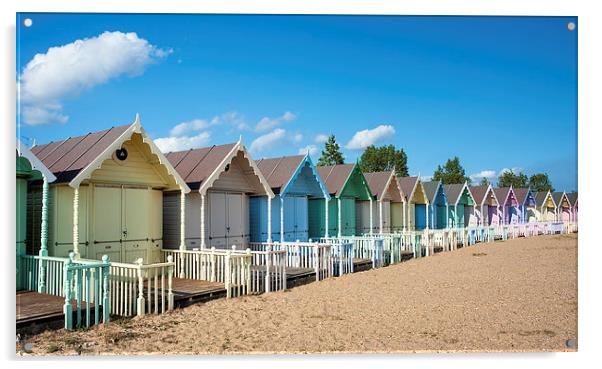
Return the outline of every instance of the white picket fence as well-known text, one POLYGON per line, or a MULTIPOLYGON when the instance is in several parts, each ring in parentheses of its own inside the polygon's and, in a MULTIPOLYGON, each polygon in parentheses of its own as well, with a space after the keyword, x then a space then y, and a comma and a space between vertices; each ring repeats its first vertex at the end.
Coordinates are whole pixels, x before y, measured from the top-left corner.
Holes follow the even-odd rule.
POLYGON ((194 250, 162 249, 163 254, 166 259, 171 256, 175 263, 175 272, 179 278, 217 282, 224 284, 228 298, 245 295, 252 293, 251 287, 252 285, 250 268, 252 259, 251 250, 233 250, 210 248, 212 249, 194 250))

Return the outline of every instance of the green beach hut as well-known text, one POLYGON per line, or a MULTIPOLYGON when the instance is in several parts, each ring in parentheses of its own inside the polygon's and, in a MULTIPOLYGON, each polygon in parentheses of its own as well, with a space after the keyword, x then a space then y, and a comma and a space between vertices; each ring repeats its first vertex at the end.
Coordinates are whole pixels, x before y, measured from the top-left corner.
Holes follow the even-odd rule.
POLYGON ((356 235, 356 201, 373 201, 373 197, 368 184, 358 164, 342 164, 331 166, 320 166, 316 168, 331 197, 327 205, 325 199, 310 199, 308 203, 309 211, 309 238, 351 236, 356 235), (325 224, 328 219, 328 228, 326 229, 325 224), (328 212, 325 210, 328 205, 328 212))

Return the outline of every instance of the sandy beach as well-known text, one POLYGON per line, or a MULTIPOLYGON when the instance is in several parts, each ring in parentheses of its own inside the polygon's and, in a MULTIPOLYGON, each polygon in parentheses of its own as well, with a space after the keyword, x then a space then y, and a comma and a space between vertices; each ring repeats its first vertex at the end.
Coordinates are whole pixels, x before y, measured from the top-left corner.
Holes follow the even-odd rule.
POLYGON ((226 300, 222 299, 177 310, 163 315, 117 321, 85 331, 68 332, 63 330, 20 331, 22 342, 32 343, 33 355, 160 354, 313 353, 364 352, 477 351, 575 351, 578 346, 567 347, 567 339, 577 340, 577 234, 545 236, 483 244, 391 266, 309 284, 282 292, 226 300))

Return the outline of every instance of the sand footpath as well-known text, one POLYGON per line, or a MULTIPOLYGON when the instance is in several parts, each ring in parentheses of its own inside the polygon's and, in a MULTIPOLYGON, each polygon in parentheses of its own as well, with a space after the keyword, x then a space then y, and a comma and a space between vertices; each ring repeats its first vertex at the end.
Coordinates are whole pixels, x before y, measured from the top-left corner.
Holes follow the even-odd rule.
POLYGON ((89 354, 207 354, 262 353, 400 352, 433 351, 574 351, 577 347, 567 347, 566 340, 577 338, 577 234, 567 235, 545 236, 483 244, 387 267, 354 274, 294 288, 288 291, 226 300, 222 299, 173 311, 163 315, 118 321, 86 331, 71 332, 49 330, 33 335, 29 332, 21 332, 22 340, 32 344, 34 355, 89 354))

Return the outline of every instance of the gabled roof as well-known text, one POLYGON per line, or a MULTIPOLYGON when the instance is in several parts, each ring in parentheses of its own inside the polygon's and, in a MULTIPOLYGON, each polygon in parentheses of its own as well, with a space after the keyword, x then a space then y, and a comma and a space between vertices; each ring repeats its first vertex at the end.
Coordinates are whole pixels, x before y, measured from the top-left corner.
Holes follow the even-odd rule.
POLYGON ((525 203, 528 198, 528 194, 532 192, 531 191, 530 188, 513 188, 514 193, 517 200, 518 204, 522 205, 525 203))
MULTIPOLYGON (((395 172, 392 169, 391 171, 373 172, 368 173, 364 173, 364 175, 372 193, 376 198, 377 200, 381 200, 384 196, 391 182, 396 180, 395 172)), ((399 187, 397 181, 396 183, 396 188, 399 187)), ((401 197, 401 193, 399 196, 401 197)))
POLYGON ((486 199, 487 195, 490 191, 492 193, 497 203, 499 204, 499 201, 496 196, 491 185, 481 185, 479 186, 469 186, 469 189, 473 197, 473 198, 478 205, 482 205, 486 199))
POLYGON ((513 191, 512 187, 504 187, 502 188, 493 188, 493 190, 500 204, 501 205, 505 205, 509 195, 512 190, 513 193, 513 191))
POLYGON ((268 182, 275 194, 286 193, 288 188, 306 164, 309 163, 311 169, 315 178, 318 183, 325 198, 331 198, 309 155, 297 155, 293 156, 275 158, 263 159, 256 161, 257 166, 268 182))
POLYGON ((442 185, 440 181, 430 181, 428 182, 422 182, 423 187, 426 195, 430 203, 434 203, 435 201, 436 196, 440 186, 442 185))
MULTIPOLYGON (((443 185, 445 193, 446 193, 448 199, 448 203, 451 204, 457 204, 464 190, 465 187, 466 189, 468 184, 464 183, 462 184, 447 184, 443 185)), ((470 197, 471 196, 472 198, 472 195, 469 190, 470 197)))
POLYGON ((576 204, 578 200, 578 193, 576 192, 570 192, 572 193, 567 193, 566 195, 572 207, 574 207, 576 204))
POLYGON ((57 177, 57 183, 69 182, 70 186, 76 188, 85 180, 90 178, 93 171, 101 167, 104 161, 111 158, 114 152, 118 149, 136 133, 141 135, 143 141, 150 149, 151 153, 158 158, 158 162, 166 168, 168 175, 172 176, 175 182, 186 194, 190 189, 174 168, 141 126, 138 113, 133 124, 120 126, 97 132, 90 133, 86 135, 68 139, 34 147, 32 151, 57 177))
POLYGON ((356 164, 338 164, 340 165, 326 166, 317 166, 318 172, 323 182, 324 182, 329 193, 332 195, 338 196, 341 192, 355 165, 356 164))
POLYGON ((417 185, 419 177, 415 176, 410 176, 412 177, 398 177, 399 184, 404 196, 406 201, 410 199, 417 185))
POLYGON ((39 171, 48 183, 54 182, 56 180, 56 176, 26 147, 18 138, 16 144, 16 149, 19 156, 23 157, 28 160, 30 164, 32 169, 39 171))
POLYGON ((548 196, 550 196, 551 197, 555 207, 556 207, 556 204, 553 197, 549 191, 544 191, 546 192, 536 192, 535 195, 535 199, 537 207, 542 207, 544 204, 548 196))
POLYGON ((562 203, 563 196, 567 201, 569 203, 569 207, 573 207, 572 206, 565 192, 552 192, 552 196, 556 205, 556 207, 559 207, 562 203))
POLYGON ((205 194, 238 153, 242 152, 245 158, 268 196, 275 197, 268 182, 255 162, 250 156, 242 143, 242 138, 236 143, 220 145, 177 152, 171 152, 166 155, 168 159, 184 179, 193 189, 198 190, 200 194, 205 194))

